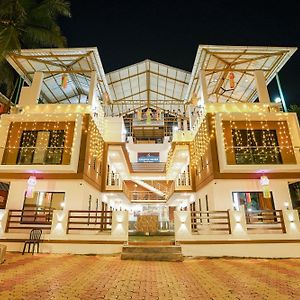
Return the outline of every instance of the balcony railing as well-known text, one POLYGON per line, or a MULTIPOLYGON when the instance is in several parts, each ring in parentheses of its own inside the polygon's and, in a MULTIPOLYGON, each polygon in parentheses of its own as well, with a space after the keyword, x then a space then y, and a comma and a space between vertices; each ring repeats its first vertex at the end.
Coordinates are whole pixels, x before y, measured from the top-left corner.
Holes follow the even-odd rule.
POLYGON ((41 209, 35 210, 31 209, 29 210, 9 210, 8 215, 5 232, 21 232, 25 230, 30 230, 35 228, 39 228, 43 230, 50 231, 52 222, 53 210, 51 209, 41 209))
POLYGON ((106 184, 108 187, 121 187, 121 181, 120 174, 118 173, 113 172, 109 172, 107 175, 107 179, 106 184))
POLYGON ((68 214, 67 233, 74 233, 82 231, 107 231, 111 230, 112 220, 112 210, 101 211, 81 210, 70 210, 68 214))
POLYGON ((189 172, 185 172, 187 173, 181 173, 179 174, 177 179, 176 180, 176 186, 179 187, 186 187, 191 185, 190 177, 189 172))
POLYGON ((275 231, 277 232, 280 231, 283 233, 287 232, 286 231, 283 216, 282 210, 259 210, 255 211, 250 211, 252 212, 247 211, 245 212, 246 218, 247 231, 251 233, 271 233, 275 231))
POLYGON ((283 164, 282 155, 281 156, 282 151, 290 151, 292 147, 286 146, 232 146, 234 147, 229 147, 227 151, 233 151, 234 153, 236 164, 283 164))
POLYGON ((215 234, 221 231, 223 233, 231 233, 230 220, 229 215, 229 211, 191 211, 191 228, 193 233, 204 234, 215 234))
POLYGON ((8 147, 4 149, 4 158, 2 164, 7 165, 47 165, 54 164, 58 165, 63 164, 63 158, 66 154, 70 157, 71 147, 8 147))

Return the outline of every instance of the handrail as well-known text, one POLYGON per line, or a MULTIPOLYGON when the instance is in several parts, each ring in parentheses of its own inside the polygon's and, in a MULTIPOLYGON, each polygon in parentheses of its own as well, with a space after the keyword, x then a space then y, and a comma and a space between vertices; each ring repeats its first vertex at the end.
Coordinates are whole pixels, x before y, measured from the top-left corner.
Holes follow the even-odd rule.
POLYGON ((131 191, 125 182, 123 182, 123 191, 126 196, 129 200, 136 200, 134 201, 143 200, 159 200, 164 201, 167 199, 166 196, 160 196, 153 192, 149 191, 131 191))
POLYGON ((219 211, 190 211, 191 217, 191 226, 192 232, 197 233, 202 233, 208 234, 215 233, 219 231, 223 231, 225 232, 227 231, 230 235, 231 231, 230 221, 229 214, 229 210, 219 211))
POLYGON ((282 210, 257 210, 253 211, 245 211, 245 214, 247 229, 248 230, 252 232, 258 231, 262 231, 265 233, 272 233, 273 230, 279 230, 283 232, 284 233, 286 233, 286 230, 284 222, 282 210))
POLYGON ((53 215, 53 209, 45 209, 39 210, 33 209, 29 209, 21 210, 13 209, 8 211, 8 216, 6 225, 5 232, 9 232, 12 230, 30 230, 34 228, 40 228, 44 230, 51 230, 52 219, 53 215))
POLYGON ((67 234, 71 231, 106 231, 111 230, 112 220, 112 210, 103 210, 99 211, 95 210, 70 210, 68 213, 67 228, 66 232, 67 234))

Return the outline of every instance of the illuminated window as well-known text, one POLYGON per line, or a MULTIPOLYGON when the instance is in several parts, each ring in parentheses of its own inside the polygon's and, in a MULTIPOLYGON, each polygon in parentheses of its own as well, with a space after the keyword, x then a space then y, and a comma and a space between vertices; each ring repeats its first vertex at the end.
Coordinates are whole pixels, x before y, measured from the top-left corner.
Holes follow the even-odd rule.
POLYGON ((240 130, 232 130, 233 142, 236 164, 282 164, 282 160, 280 150, 276 133, 276 130, 249 130, 244 129, 240 130))
POLYGON ((35 130, 33 131, 23 131, 21 139, 20 146, 17 163, 20 164, 61 164, 64 148, 65 132, 63 130, 39 131, 35 130))

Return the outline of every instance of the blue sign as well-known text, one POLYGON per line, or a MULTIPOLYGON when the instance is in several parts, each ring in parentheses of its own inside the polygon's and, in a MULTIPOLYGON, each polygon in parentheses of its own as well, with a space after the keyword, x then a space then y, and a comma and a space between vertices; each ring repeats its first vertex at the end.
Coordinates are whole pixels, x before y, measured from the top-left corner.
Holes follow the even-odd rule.
POLYGON ((156 163, 160 162, 159 156, 159 152, 149 152, 145 153, 138 153, 138 162, 143 163, 156 163))

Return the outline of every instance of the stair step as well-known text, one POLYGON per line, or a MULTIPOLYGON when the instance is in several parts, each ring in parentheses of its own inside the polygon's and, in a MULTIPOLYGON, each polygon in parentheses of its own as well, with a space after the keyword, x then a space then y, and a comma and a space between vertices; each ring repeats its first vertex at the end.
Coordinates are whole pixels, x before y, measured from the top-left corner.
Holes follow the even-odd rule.
POLYGON ((123 253, 181 253, 181 247, 179 246, 166 246, 168 247, 162 246, 123 246, 123 253))
POLYGON ((122 253, 121 255, 121 259, 124 260, 135 260, 154 261, 164 261, 179 262, 183 261, 183 257, 181 253, 122 253))
POLYGON ((131 241, 127 244, 129 244, 129 246, 174 246, 175 244, 175 242, 173 241, 131 241))

